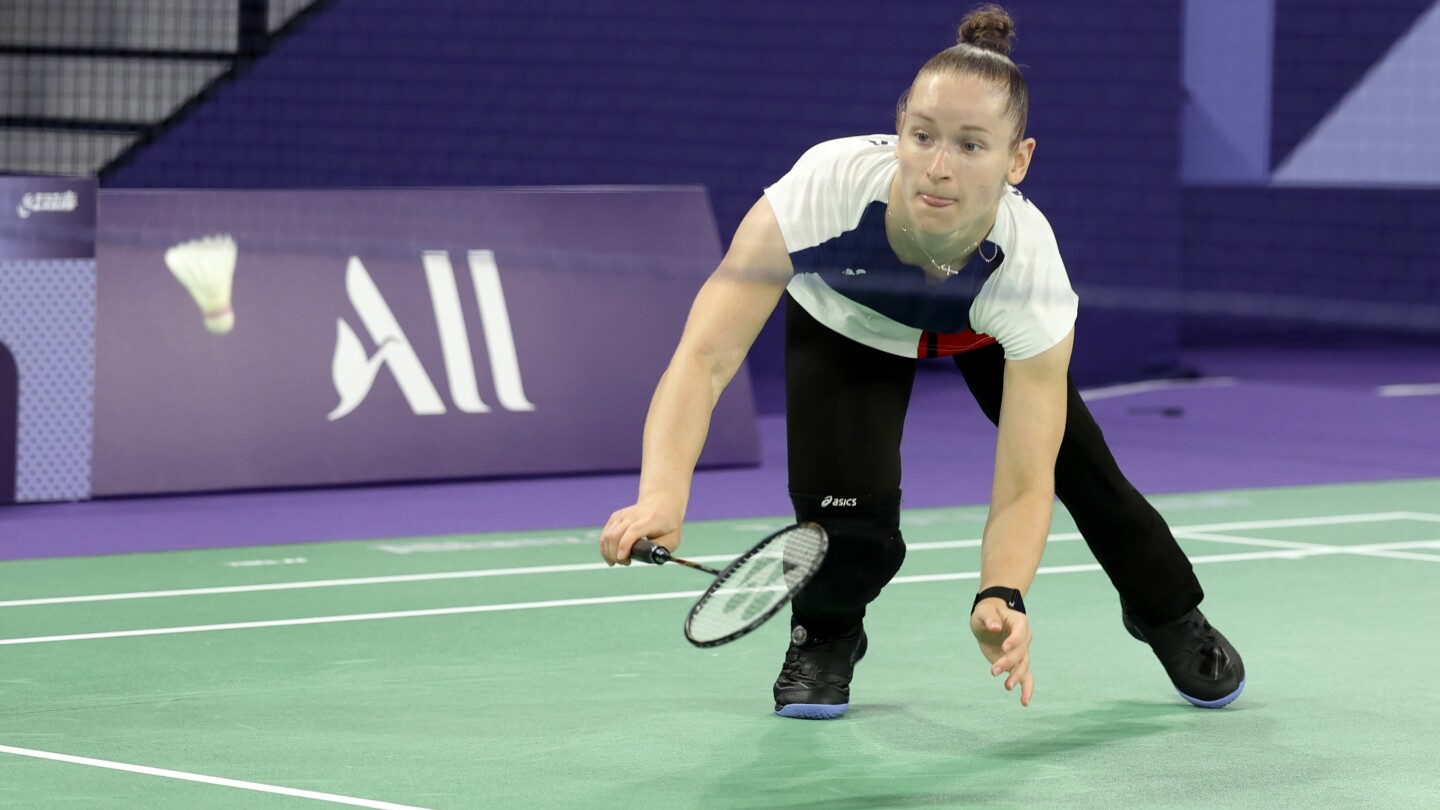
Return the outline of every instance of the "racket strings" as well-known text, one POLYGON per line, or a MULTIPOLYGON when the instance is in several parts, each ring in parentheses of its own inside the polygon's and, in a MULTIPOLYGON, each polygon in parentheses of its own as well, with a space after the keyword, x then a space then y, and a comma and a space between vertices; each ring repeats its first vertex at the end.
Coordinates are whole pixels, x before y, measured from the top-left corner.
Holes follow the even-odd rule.
POLYGON ((697 606, 690 617, 688 633, 695 643, 719 641, 741 631, 767 618, 797 590, 804 585, 818 568, 826 552, 826 539, 822 530, 812 524, 801 524, 777 535, 768 543, 754 550, 746 557, 725 570, 705 598, 697 606))

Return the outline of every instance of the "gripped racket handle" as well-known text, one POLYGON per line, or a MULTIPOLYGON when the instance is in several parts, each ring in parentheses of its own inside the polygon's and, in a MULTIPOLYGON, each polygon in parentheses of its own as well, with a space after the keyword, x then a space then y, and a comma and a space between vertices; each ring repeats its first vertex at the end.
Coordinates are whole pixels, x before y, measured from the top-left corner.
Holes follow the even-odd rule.
POLYGON ((630 551, 630 559, 652 564, 660 565, 669 562, 672 558, 669 550, 646 538, 641 538, 634 543, 630 551))

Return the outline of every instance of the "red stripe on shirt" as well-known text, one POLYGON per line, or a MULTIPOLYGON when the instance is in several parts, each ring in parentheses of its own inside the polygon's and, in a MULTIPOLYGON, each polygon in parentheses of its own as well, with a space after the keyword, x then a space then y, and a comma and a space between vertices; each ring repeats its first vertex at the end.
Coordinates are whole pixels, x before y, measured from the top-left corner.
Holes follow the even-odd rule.
POLYGON ((959 333, 935 333, 922 330, 917 347, 917 358, 931 358, 948 356, 974 350, 997 342, 993 337, 969 330, 959 333))

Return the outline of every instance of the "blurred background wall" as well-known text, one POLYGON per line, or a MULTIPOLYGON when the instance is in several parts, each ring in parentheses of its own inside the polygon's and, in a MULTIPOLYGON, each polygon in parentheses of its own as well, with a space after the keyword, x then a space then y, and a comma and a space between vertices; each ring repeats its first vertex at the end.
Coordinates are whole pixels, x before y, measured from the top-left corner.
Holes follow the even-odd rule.
MULTIPOLYGON (((892 131, 894 101, 926 58, 948 45, 970 3, 858 0, 685 4, 656 0, 529 3, 489 0, 302 0, 199 3, 11 0, 0 60, 7 77, 5 168, 35 170, 47 147, 23 146, 19 137, 58 122, 92 145, 66 152, 110 187, 279 187, 699 184, 708 189, 723 242, 761 192, 815 142, 844 135, 892 131), (117 17, 106 33, 70 31, 102 10, 117 17), (67 109, 36 111, 37 99, 71 98, 67 109), (90 61, 65 80, 49 74, 76 59, 90 61)), ((1434 341, 1437 327, 1440 190, 1440 11, 1424 0, 1009 0, 1020 33, 1014 54, 1031 83, 1036 160, 1023 188, 1053 224, 1083 304, 1074 371, 1083 384, 1187 373, 1184 348, 1260 342, 1434 341)), ((752 353, 752 371, 771 376, 780 367, 777 317, 752 353)))

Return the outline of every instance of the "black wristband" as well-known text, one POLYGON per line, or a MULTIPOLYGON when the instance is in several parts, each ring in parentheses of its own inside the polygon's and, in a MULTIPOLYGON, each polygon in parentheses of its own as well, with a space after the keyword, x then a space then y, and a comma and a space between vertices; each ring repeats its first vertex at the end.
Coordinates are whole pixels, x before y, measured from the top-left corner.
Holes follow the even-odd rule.
POLYGON ((978 593, 972 606, 972 615, 979 602, 985 599, 995 597, 1003 599, 1009 608, 1024 614, 1026 610, 1019 590, 1001 586, 993 586, 978 593))

